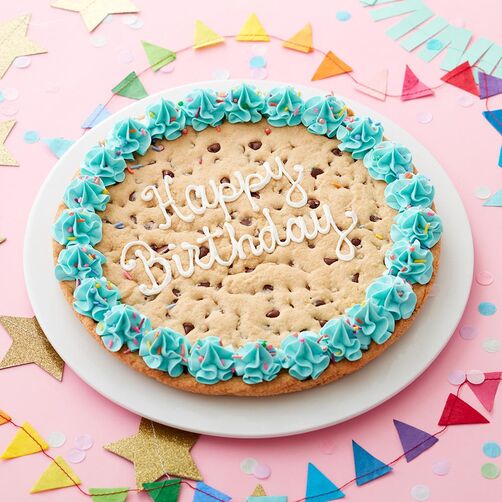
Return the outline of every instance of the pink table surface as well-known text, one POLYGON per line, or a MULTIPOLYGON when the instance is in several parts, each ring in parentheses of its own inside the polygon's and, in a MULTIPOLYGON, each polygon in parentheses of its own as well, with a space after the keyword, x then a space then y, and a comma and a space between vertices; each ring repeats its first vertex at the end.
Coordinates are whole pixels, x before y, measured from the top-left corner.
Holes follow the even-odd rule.
MULTIPOLYGON (((2 3, 1 21, 29 12, 33 14, 29 35, 48 50, 48 54, 33 57, 28 69, 11 68, 0 82, 0 90, 15 86, 20 92, 16 125, 6 144, 21 167, 0 167, 0 233, 9 239, 0 246, 0 315, 32 316, 23 277, 22 252, 25 226, 33 199, 56 159, 42 142, 28 146, 23 140, 24 131, 36 130, 44 137, 62 136, 76 140, 81 134, 80 124, 96 105, 109 98, 109 90, 133 69, 140 71, 148 64, 139 41, 143 39, 174 49, 191 45, 194 22, 198 17, 222 34, 235 34, 250 12, 255 11, 270 33, 288 38, 310 20, 317 47, 332 50, 354 67, 356 76, 388 67, 390 71, 389 92, 399 92, 406 62, 429 84, 436 84, 442 74, 437 62, 426 64, 413 54, 408 54, 384 34, 391 22, 375 23, 356 0, 275 2, 264 0, 168 2, 136 0, 145 27, 133 31, 117 15, 94 32, 107 38, 106 47, 96 49, 78 14, 51 8, 49 2, 31 1, 2 3), (135 60, 128 64, 120 63, 116 54, 123 49, 131 50, 135 60), (339 8, 352 12, 352 20, 342 23, 334 17, 339 8), (45 92, 49 85, 60 87, 56 93, 45 92)), ((357 92, 348 77, 342 76, 314 83, 317 87, 352 97, 388 115, 425 144, 449 173, 467 208, 475 240, 476 271, 490 270, 496 281, 488 287, 474 283, 468 306, 460 325, 471 324, 479 331, 476 340, 464 340, 456 333, 433 365, 403 392, 376 409, 346 423, 314 433, 273 440, 238 440, 201 437, 192 452, 206 482, 243 501, 259 481, 240 472, 239 461, 250 456, 272 466, 272 477, 262 482, 268 494, 287 494, 292 500, 304 496, 307 461, 312 461, 339 485, 353 477, 352 438, 385 461, 402 453, 391 419, 396 418, 433 432, 447 395, 453 388, 446 379, 452 369, 502 370, 501 353, 485 353, 481 342, 488 337, 500 338, 502 280, 500 266, 502 208, 482 208, 482 202, 473 195, 476 187, 484 185, 493 191, 502 188, 502 171, 496 166, 501 137, 482 117, 483 103, 476 101, 470 109, 461 107, 457 100, 464 92, 451 86, 442 87, 433 98, 403 102, 392 98, 383 103, 357 92), (480 301, 498 302, 499 312, 491 317, 481 317, 476 308, 480 301), (427 125, 417 123, 417 112, 431 112, 435 119, 427 125), (335 446, 331 455, 322 452, 325 441, 335 446)), ((67 366, 62 384, 32 365, 0 371, 0 406, 19 422, 29 420, 43 436, 55 430, 65 432, 69 443, 51 453, 66 454, 74 436, 86 432, 96 440, 84 462, 74 467, 86 486, 134 486, 134 475, 131 463, 102 449, 102 445, 137 431, 139 418, 107 401, 81 381, 67 366)), ((350 501, 411 500, 410 488, 418 483, 430 486, 432 501, 500 501, 501 479, 488 481, 479 474, 482 463, 488 461, 480 449, 486 440, 501 440, 502 414, 499 396, 490 424, 452 427, 442 437, 438 444, 411 463, 399 462, 392 474, 360 488, 352 486, 345 493, 350 501), (452 461, 450 475, 441 478, 432 473, 431 464, 442 458, 452 461)), ((150 93, 179 84, 212 78, 215 68, 227 68, 233 77, 251 77, 248 61, 254 44, 230 43, 198 52, 189 51, 177 59, 174 73, 147 73, 142 79, 150 93)), ((62 501, 85 500, 74 488, 35 495, 27 493, 49 462, 40 454, 0 463, 0 501, 62 501)), ((426 0, 439 16, 461 18, 475 35, 497 40, 500 30, 493 0, 426 0)), ((267 65, 270 79, 308 84, 321 56, 284 50, 276 41, 267 45, 267 65)), ((0 426, 0 449, 6 446, 15 432, 11 425, 0 426)), ((0 327, 0 354, 5 354, 11 340, 0 327)), ((129 99, 117 97, 109 107, 113 112, 128 104, 129 99)), ((480 409, 468 388, 461 396, 480 409)), ((181 500, 191 500, 192 492, 183 487, 181 500)), ((148 496, 131 494, 128 500, 149 500, 148 496)), ((493 108, 500 107, 501 101, 493 100, 493 108)))

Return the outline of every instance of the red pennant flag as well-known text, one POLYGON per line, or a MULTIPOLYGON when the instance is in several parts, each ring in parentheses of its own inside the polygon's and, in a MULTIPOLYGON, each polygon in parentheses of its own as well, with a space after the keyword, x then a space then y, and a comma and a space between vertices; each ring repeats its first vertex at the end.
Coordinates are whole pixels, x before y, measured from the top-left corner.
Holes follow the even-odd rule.
POLYGON ((418 78, 409 67, 408 64, 406 67, 402 90, 401 99, 404 101, 416 99, 432 95, 434 94, 433 90, 431 89, 418 79, 418 78))
POLYGON ((484 407, 487 411, 491 412, 493 408, 494 401, 498 388, 502 374, 501 372, 490 372, 485 374, 485 381, 480 384, 473 384, 468 381, 467 383, 480 402, 484 407))
POLYGON ((471 424, 490 423, 487 419, 477 411, 464 401, 454 394, 450 393, 449 395, 440 419, 438 425, 442 426, 451 425, 471 424))
POLYGON ((440 79, 445 82, 460 88, 477 96, 479 96, 479 90, 474 78, 471 65, 466 61, 449 72, 440 79))

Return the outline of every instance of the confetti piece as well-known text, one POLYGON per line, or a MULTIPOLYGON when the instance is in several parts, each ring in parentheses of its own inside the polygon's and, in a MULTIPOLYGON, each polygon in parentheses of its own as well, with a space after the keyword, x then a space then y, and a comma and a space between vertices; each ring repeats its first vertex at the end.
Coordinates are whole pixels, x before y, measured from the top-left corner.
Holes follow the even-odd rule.
POLYGON ((93 446, 94 442, 93 438, 88 434, 83 434, 76 437, 75 440, 74 444, 77 449, 83 450, 87 450, 91 448, 93 446))
POLYGON ((478 310, 481 315, 486 316, 490 316, 496 313, 497 309, 495 305, 491 302, 481 302, 478 306, 478 310))
POLYGON ((82 450, 80 450, 76 448, 71 448, 73 449, 70 449, 66 456, 66 458, 69 462, 74 463, 79 463, 86 459, 86 452, 82 450))
POLYGON ((444 476, 448 474, 450 469, 450 462, 447 460, 437 460, 432 466, 432 472, 437 475, 440 476, 444 476))
POLYGON ((162 68, 161 68, 160 72, 163 73, 171 73, 174 71, 175 67, 176 66, 174 62, 172 62, 162 68))
POLYGON ((422 124, 426 124, 430 123, 433 119, 433 114, 430 112, 419 112, 416 117, 418 122, 422 124))
POLYGON ((255 44, 252 46, 252 50, 251 50, 254 55, 262 55, 262 56, 266 55, 268 51, 268 47, 266 45, 260 44, 255 44))
POLYGON ((416 485, 411 488, 410 493, 411 497, 415 500, 419 502, 424 502, 430 499, 430 490, 428 486, 424 485, 416 485))
POLYGON ((242 472, 249 475, 254 473, 255 468, 257 467, 259 463, 256 459, 249 457, 244 459, 243 459, 240 464, 240 468, 242 472))
POLYGON ((467 372, 466 377, 467 381, 471 383, 472 384, 477 385, 482 384, 485 380, 485 376, 483 372, 479 370, 471 370, 467 372))
POLYGON ((461 327, 459 331, 459 335, 465 340, 471 340, 477 337, 477 332, 475 328, 469 325, 466 325, 461 327))
POLYGON ((464 371, 460 370, 452 370, 448 375, 448 379, 449 383, 456 386, 462 384, 466 379, 466 375, 464 371))
POLYGON ((31 64, 31 58, 28 56, 18 56, 14 61, 14 65, 15 67, 20 69, 24 69, 30 66, 31 64))
POLYGON ((490 207, 502 207, 502 189, 500 190, 499 190, 485 202, 484 201, 483 206, 490 207))
POLYGON ((51 432, 46 438, 47 442, 49 446, 54 448, 61 447, 66 441, 66 437, 64 433, 60 432, 51 432))
POLYGON ((483 445, 482 450, 484 454, 485 455, 490 458, 496 458, 500 456, 501 454, 501 449, 500 445, 496 442, 495 442, 489 441, 491 442, 485 442, 483 445))
POLYGON ((268 71, 265 69, 267 68, 253 68, 251 72, 252 78, 262 80, 267 78, 268 76, 268 71))
POLYGON ((440 50, 443 46, 442 42, 438 39, 429 39, 431 40, 427 41, 426 46, 428 50, 440 50))
POLYGON ((19 106, 17 104, 10 102, 12 103, 6 103, 1 107, 0 112, 1 113, 6 116, 13 116, 17 114, 19 110, 19 106))
POLYGON ((117 57, 118 61, 124 64, 128 64, 134 60, 134 54, 128 49, 122 49, 117 52, 117 57))
POLYGON ((486 286, 487 286, 493 283, 494 279, 493 275, 490 272, 486 271, 481 271, 476 274, 476 282, 481 285, 486 286))
POLYGON ((81 128, 86 129, 90 129, 101 122, 105 119, 111 115, 110 111, 101 104, 99 104, 93 111, 84 121, 81 126, 81 128))
POLYGON ((130 28, 133 29, 137 30, 142 28, 144 25, 144 21, 140 18, 138 18, 134 23, 130 24, 129 25, 130 28))
POLYGON ((258 56, 254 56, 250 59, 249 64, 251 68, 262 68, 266 67, 266 61, 264 57, 262 56, 256 55, 258 56))
POLYGON ((127 15, 121 16, 121 17, 123 24, 128 25, 128 26, 137 22, 138 18, 139 19, 137 15, 133 14, 129 14, 131 15, 127 15))
POLYGON ((230 75, 230 74, 229 70, 225 69, 218 69, 213 72, 213 78, 217 80, 225 80, 229 79, 230 75))
POLYGON ((483 464, 481 468, 481 473, 484 478, 489 479, 495 479, 499 477, 500 473, 500 469, 496 464, 489 462, 484 464, 483 464))
POLYGON ((3 90, 3 94, 4 98, 8 101, 14 101, 18 99, 20 94, 18 89, 16 88, 7 88, 3 90))
POLYGON ((37 142, 40 140, 40 136, 38 132, 33 130, 29 130, 31 131, 26 131, 23 136, 24 141, 29 144, 32 144, 37 142))
POLYGON ((491 194, 491 190, 488 187, 482 186, 476 188, 475 192, 475 196, 479 199, 484 200, 489 198, 491 194))
POLYGON ((350 12, 342 10, 336 13, 336 18, 338 21, 345 22, 350 20, 352 16, 350 12))
POLYGON ((253 472, 253 475, 258 479, 264 480, 269 478, 271 474, 271 468, 266 464, 258 464, 255 468, 253 472))
POLYGON ((459 96, 457 100, 460 106, 465 107, 469 107, 473 105, 474 103, 474 99, 472 96, 466 95, 461 95, 463 96, 459 96))
POLYGON ((101 48, 105 46, 107 44, 107 40, 105 36, 103 35, 94 35, 90 37, 91 45, 97 48, 101 48))
POLYGON ((485 351, 489 353, 496 353, 500 351, 500 347, 501 347, 500 341, 494 338, 487 338, 482 342, 482 346, 485 351))

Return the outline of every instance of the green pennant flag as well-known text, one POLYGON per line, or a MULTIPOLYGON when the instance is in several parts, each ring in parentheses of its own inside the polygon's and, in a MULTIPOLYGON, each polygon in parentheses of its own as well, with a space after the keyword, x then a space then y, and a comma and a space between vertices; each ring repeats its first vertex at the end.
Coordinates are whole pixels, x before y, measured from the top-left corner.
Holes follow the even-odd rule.
POLYGON ((115 488, 90 488, 89 490, 93 502, 124 502, 127 497, 129 488, 125 487, 119 487, 115 488))
POLYGON ((142 44, 146 54, 152 70, 156 72, 164 66, 172 62, 176 59, 176 54, 169 50, 159 46, 150 43, 142 40, 142 44))
POLYGON ((112 93, 133 99, 141 99, 149 95, 148 94, 143 85, 137 75, 134 71, 129 74, 117 85, 112 89, 112 93))
POLYGON ((181 484, 181 480, 177 478, 174 478, 161 481, 149 483, 143 483, 143 487, 148 493, 151 498, 154 502, 177 502, 179 494, 181 484))

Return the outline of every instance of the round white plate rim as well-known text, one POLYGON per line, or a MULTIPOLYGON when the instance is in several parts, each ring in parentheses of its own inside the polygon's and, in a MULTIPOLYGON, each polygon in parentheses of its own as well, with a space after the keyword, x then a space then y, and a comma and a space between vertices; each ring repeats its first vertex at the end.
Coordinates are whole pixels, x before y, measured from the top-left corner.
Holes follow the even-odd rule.
MULTIPOLYGON (((408 146, 420 171, 431 177, 436 189, 436 204, 445 226, 440 267, 434 294, 429 298, 407 335, 377 359, 356 373, 330 385, 300 393, 270 398, 239 398, 194 395, 169 388, 131 369, 105 352, 92 338, 74 315, 64 299, 53 273, 50 227, 65 186, 73 176, 83 154, 108 132, 114 122, 125 117, 143 115, 146 105, 162 96, 178 100, 197 87, 211 87, 218 91, 228 89, 244 80, 198 82, 168 89, 131 104, 103 121, 76 142, 57 163, 40 189, 32 208, 26 230, 24 250, 24 271, 28 292, 34 312, 47 337, 56 350, 77 375, 98 392, 126 409, 157 422, 198 433, 228 437, 253 438, 275 437, 307 432, 339 423, 364 413, 394 396, 417 378, 432 362, 448 342, 462 315, 469 295, 473 269, 473 242, 468 218, 458 193, 439 163, 426 148, 394 122, 368 107, 351 99, 340 97, 359 114, 365 114, 382 122, 389 137, 408 146), (428 325, 436 336, 424 343, 428 325), (444 315, 443 304, 448 301, 448 315, 444 315)), ((325 94, 324 90, 295 84, 304 97, 325 94)), ((267 81, 246 81, 266 91, 286 83, 267 81)))

